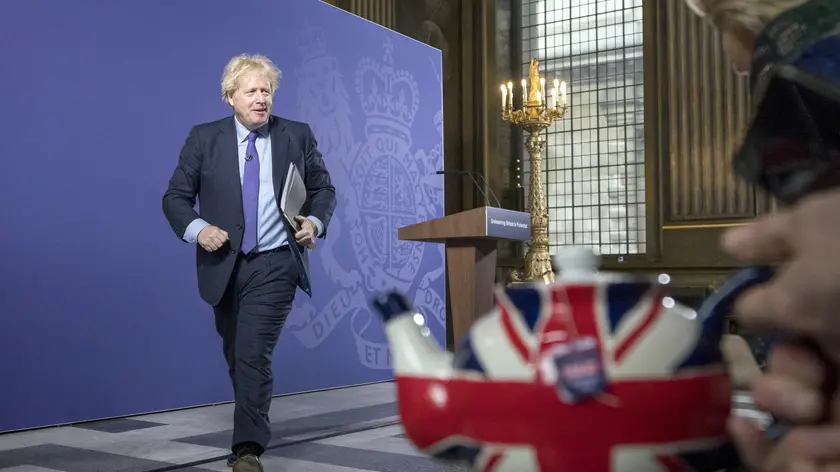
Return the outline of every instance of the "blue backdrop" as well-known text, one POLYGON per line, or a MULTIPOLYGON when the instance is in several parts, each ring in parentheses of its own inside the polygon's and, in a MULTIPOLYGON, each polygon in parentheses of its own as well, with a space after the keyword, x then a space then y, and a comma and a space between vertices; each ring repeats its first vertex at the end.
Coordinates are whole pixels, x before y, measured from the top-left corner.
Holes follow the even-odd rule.
POLYGON ((7 0, 0 3, 0 95, 4 100, 0 122, 0 213, 2 263, 0 290, 0 431, 176 408, 232 400, 232 392, 210 309, 197 296, 193 246, 178 241, 162 215, 161 198, 190 126, 231 114, 220 98, 220 73, 229 58, 244 51, 269 55, 284 73, 273 112, 312 124, 337 189, 339 203, 328 235, 311 258, 314 299, 300 292, 274 356, 277 394, 391 379, 392 371, 380 321, 368 311, 368 299, 378 290, 397 286, 412 295, 436 338, 443 344, 445 307, 443 247, 396 241, 396 227, 443 215, 442 160, 441 52, 316 0, 248 0, 232 5, 222 0, 73 1, 7 0))

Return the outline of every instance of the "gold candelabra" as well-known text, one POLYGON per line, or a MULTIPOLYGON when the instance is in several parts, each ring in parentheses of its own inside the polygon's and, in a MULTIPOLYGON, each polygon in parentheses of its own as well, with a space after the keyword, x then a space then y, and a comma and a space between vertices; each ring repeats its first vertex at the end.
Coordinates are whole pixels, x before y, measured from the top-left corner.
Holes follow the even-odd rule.
POLYGON ((531 237, 522 268, 512 272, 512 282, 525 282, 541 280, 547 283, 554 282, 554 276, 549 252, 548 233, 548 213, 545 193, 543 189, 541 161, 545 143, 542 132, 567 114, 566 83, 554 79, 550 107, 544 94, 545 78, 539 75, 539 63, 535 58, 530 61, 529 79, 522 79, 522 108, 515 109, 513 103, 513 85, 511 81, 500 87, 502 95, 502 119, 519 127, 528 133, 525 142, 525 148, 530 158, 530 168, 529 209, 531 224, 531 237), (558 104, 558 87, 561 95, 558 104))

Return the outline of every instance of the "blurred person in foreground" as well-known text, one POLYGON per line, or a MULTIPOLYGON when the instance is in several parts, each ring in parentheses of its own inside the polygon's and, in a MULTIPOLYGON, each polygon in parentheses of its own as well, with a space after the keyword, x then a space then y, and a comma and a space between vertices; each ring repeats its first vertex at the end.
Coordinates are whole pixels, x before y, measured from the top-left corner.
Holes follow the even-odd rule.
MULTIPOLYGON (((729 231, 723 238, 724 248, 737 259, 750 264, 776 267, 775 276, 769 281, 746 292, 736 303, 735 312, 739 323, 760 331, 781 333, 811 340, 821 355, 797 343, 778 343, 770 355, 768 371, 755 380, 753 392, 756 404, 791 424, 790 430, 780 439, 770 439, 747 419, 732 418, 731 431, 746 462, 761 472, 790 471, 840 471, 840 395, 835 385, 826 391, 827 380, 837 377, 840 360, 840 189, 827 187, 803 196, 778 212, 729 231)), ((752 93, 762 87, 768 71, 776 64, 788 64, 823 80, 834 88, 840 89, 840 0, 685 0, 692 9, 720 30, 725 51, 737 72, 750 75, 752 93)), ((784 109, 771 110, 780 116, 776 122, 786 119, 784 109)))
POLYGON ((188 243, 197 243, 196 260, 199 294, 214 310, 216 329, 220 336, 235 395, 232 455, 228 460, 235 472, 262 472, 260 457, 271 439, 269 416, 274 378, 271 369, 272 354, 292 305, 298 286, 311 297, 307 250, 316 238, 323 238, 336 205, 335 190, 309 125, 272 115, 272 101, 279 84, 280 72, 268 58, 256 54, 233 57, 224 69, 221 85, 222 98, 233 110, 232 116, 193 127, 189 133, 163 199, 163 211, 176 235, 188 243), (307 193, 306 216, 296 216, 296 228, 282 216, 278 201, 291 163, 301 174, 307 193), (197 196, 200 202, 200 215, 194 208, 197 196))

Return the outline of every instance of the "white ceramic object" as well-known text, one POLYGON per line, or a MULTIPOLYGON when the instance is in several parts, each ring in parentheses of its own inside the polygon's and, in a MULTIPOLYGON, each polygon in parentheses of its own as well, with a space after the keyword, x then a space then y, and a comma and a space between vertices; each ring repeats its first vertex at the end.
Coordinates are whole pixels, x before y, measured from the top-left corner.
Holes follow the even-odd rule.
POLYGON ((729 447, 726 423, 731 404, 730 380, 718 346, 724 330, 724 318, 733 297, 756 280, 755 274, 744 276, 725 286, 696 312, 668 298, 663 280, 598 271, 599 258, 587 248, 568 248, 553 258, 560 271, 554 284, 524 284, 497 288, 495 308, 477 320, 453 356, 446 352, 413 321, 414 311, 406 297, 395 291, 374 299, 373 306, 382 315, 395 369, 400 414, 407 437, 423 452, 444 460, 467 462, 473 470, 501 472, 626 472, 691 470, 709 472, 732 465, 720 463, 721 449, 729 447))

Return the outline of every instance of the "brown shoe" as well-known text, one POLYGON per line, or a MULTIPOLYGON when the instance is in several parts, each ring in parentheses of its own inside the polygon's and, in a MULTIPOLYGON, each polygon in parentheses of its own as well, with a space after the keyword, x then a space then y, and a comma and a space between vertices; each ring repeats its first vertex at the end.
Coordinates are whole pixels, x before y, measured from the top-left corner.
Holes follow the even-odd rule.
POLYGON ((252 454, 244 454, 236 460, 233 466, 233 472, 264 472, 261 462, 257 456, 252 454))

